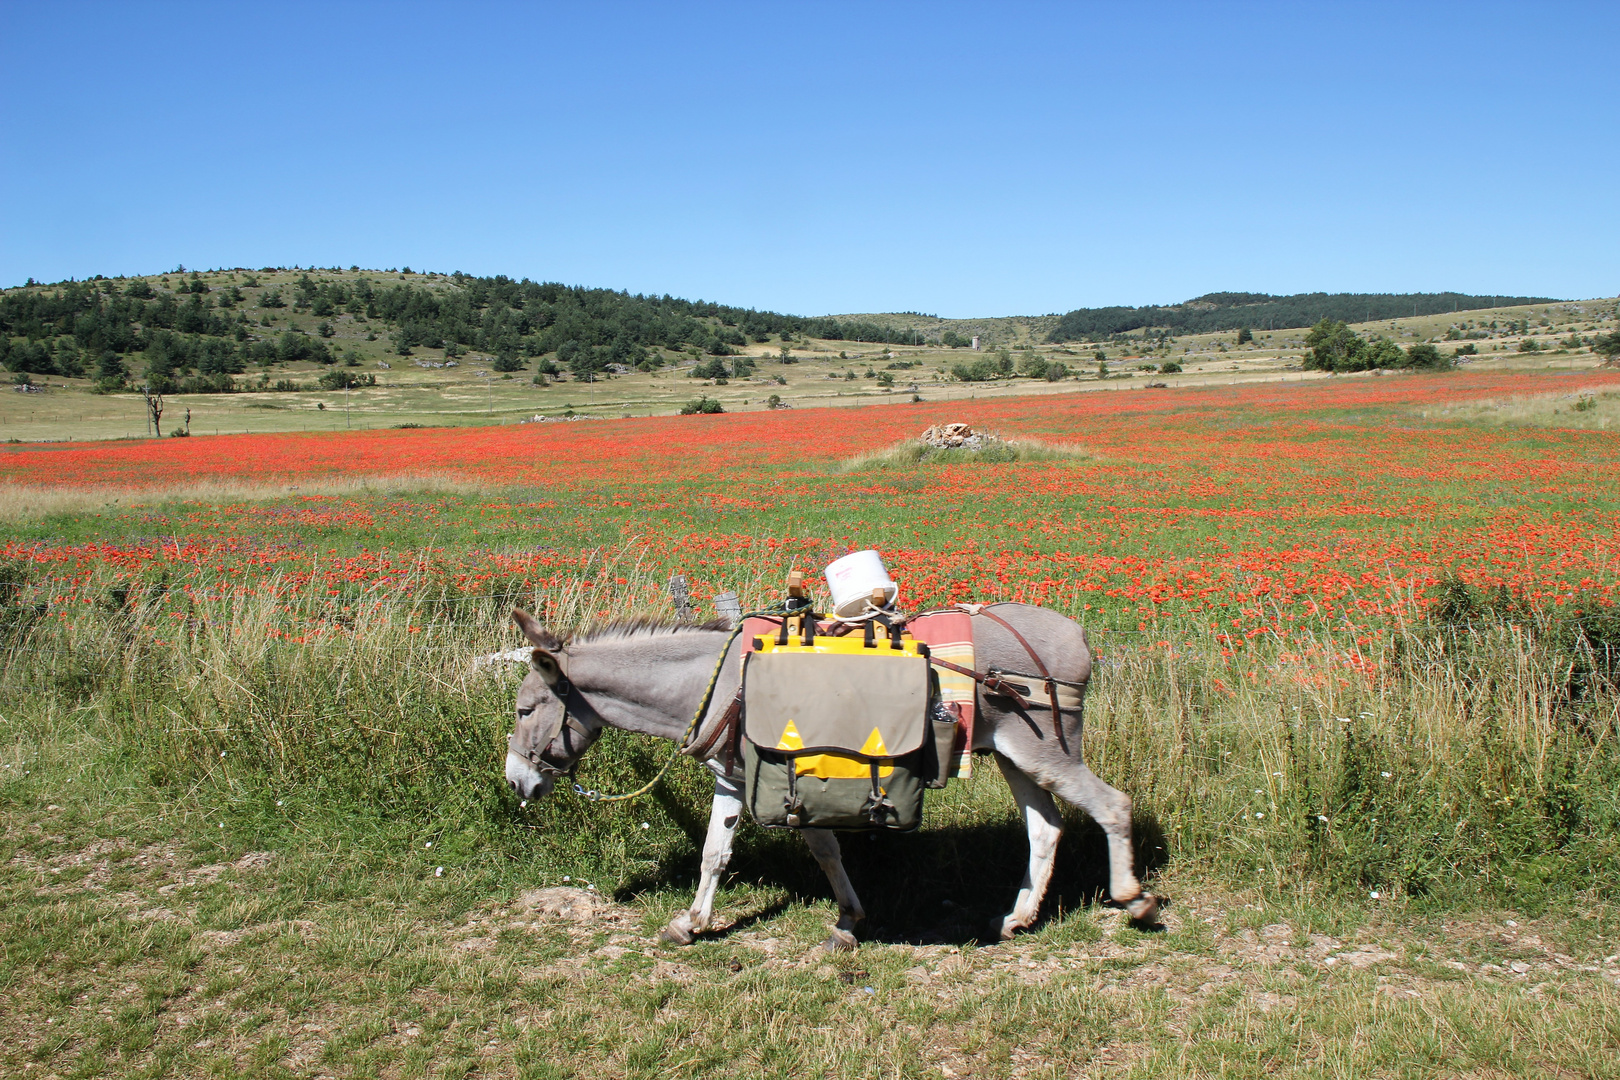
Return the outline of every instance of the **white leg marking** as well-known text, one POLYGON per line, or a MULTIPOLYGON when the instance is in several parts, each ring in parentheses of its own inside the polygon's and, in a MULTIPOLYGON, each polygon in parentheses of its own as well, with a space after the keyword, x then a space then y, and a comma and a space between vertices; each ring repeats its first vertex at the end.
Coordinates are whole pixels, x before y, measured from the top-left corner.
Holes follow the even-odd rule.
POLYGON ((700 880, 691 907, 671 920, 662 935, 665 940, 689 945, 695 936, 709 929, 718 886, 731 857, 733 840, 743 805, 740 783, 720 776, 716 782, 708 829, 706 834, 700 870, 700 880))
POLYGON ((1009 940, 1017 930, 1029 927, 1037 918, 1042 900, 1049 884, 1062 831, 1062 821, 1051 796, 1006 757, 998 753, 996 759, 1025 820, 1029 842, 1029 861, 1023 881, 1011 912, 999 922, 999 937, 1009 940))

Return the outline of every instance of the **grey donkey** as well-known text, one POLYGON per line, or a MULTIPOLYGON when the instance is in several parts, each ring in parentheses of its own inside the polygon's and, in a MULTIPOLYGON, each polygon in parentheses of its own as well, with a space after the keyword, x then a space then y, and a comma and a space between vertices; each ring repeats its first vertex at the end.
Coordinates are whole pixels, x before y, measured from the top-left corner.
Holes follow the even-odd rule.
MULTIPOLYGON (((611 627, 565 643, 520 609, 513 616, 533 649, 529 670, 516 696, 516 726, 508 741, 505 775, 520 799, 540 799, 571 770, 606 726, 677 741, 687 733, 729 633, 721 623, 701 626, 634 623, 611 627)), ((1083 693, 1060 697, 1061 737, 1057 737, 1045 693, 1037 687, 1026 712, 1014 699, 981 691, 973 750, 993 753, 1025 820, 1030 846, 1028 867, 1012 910, 994 924, 992 931, 1004 940, 1035 921, 1052 873, 1062 822, 1053 794, 1086 811, 1105 831, 1109 854, 1109 892, 1134 920, 1151 923, 1158 911, 1158 899, 1144 891, 1133 870, 1131 798, 1100 780, 1082 760, 1083 693)), ((715 774, 715 787, 698 888, 690 908, 674 917, 660 935, 666 940, 686 945, 711 927, 716 892, 731 855, 734 834, 744 807, 741 763, 729 770, 717 755, 704 764, 715 774)), ((1091 675, 1091 653, 1082 627, 1059 613, 1032 604, 993 604, 995 614, 1019 631, 1056 679, 1085 685, 1091 675)), ((830 951, 855 948, 855 926, 865 915, 844 868, 838 836, 828 830, 798 829, 829 879, 841 914, 825 945, 830 951)), ((975 616, 973 622, 977 670, 1031 671, 1029 653, 1007 630, 990 618, 975 616)), ((719 721, 739 686, 741 638, 730 641, 712 700, 694 738, 719 721)))

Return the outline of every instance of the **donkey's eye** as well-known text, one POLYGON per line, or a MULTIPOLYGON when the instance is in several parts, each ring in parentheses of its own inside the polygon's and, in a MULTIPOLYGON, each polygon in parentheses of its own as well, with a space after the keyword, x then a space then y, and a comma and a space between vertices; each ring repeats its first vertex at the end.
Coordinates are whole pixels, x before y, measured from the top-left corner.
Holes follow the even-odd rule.
POLYGON ((527 718, 534 710, 534 706, 522 708, 517 709, 517 715, 521 718, 527 718))

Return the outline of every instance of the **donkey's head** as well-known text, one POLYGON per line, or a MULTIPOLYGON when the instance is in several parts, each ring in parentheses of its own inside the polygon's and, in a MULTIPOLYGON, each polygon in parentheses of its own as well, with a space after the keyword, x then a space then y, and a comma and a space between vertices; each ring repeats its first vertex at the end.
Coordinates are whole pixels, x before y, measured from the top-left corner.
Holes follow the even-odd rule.
POLYGON ((517 692, 515 729, 508 739, 505 774, 509 784, 522 800, 535 799, 548 793, 558 778, 570 774, 579 758, 599 736, 603 721, 568 678, 566 646, 526 612, 516 608, 512 616, 533 648, 529 671, 517 692))

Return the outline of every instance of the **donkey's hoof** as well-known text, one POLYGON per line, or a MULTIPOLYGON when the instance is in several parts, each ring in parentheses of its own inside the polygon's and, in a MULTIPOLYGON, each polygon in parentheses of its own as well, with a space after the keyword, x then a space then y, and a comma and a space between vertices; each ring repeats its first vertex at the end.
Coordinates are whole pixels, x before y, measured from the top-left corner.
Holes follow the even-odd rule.
POLYGON ((683 945, 691 945, 695 939, 695 934, 677 921, 673 920, 660 931, 658 936, 660 941, 668 944, 683 945))
POLYGON ((990 922, 989 935, 996 940, 1009 941, 1013 939, 1019 930, 1024 926, 1009 916, 1007 917, 997 917, 990 922))
POLYGON ((834 929, 822 945, 823 949, 828 952, 851 952, 857 949, 857 941, 852 933, 839 929, 834 929))
POLYGON ((1126 910, 1132 921, 1139 923, 1152 923, 1156 921, 1159 909, 1159 902, 1157 897, 1149 893, 1144 893, 1126 905, 1126 910))

